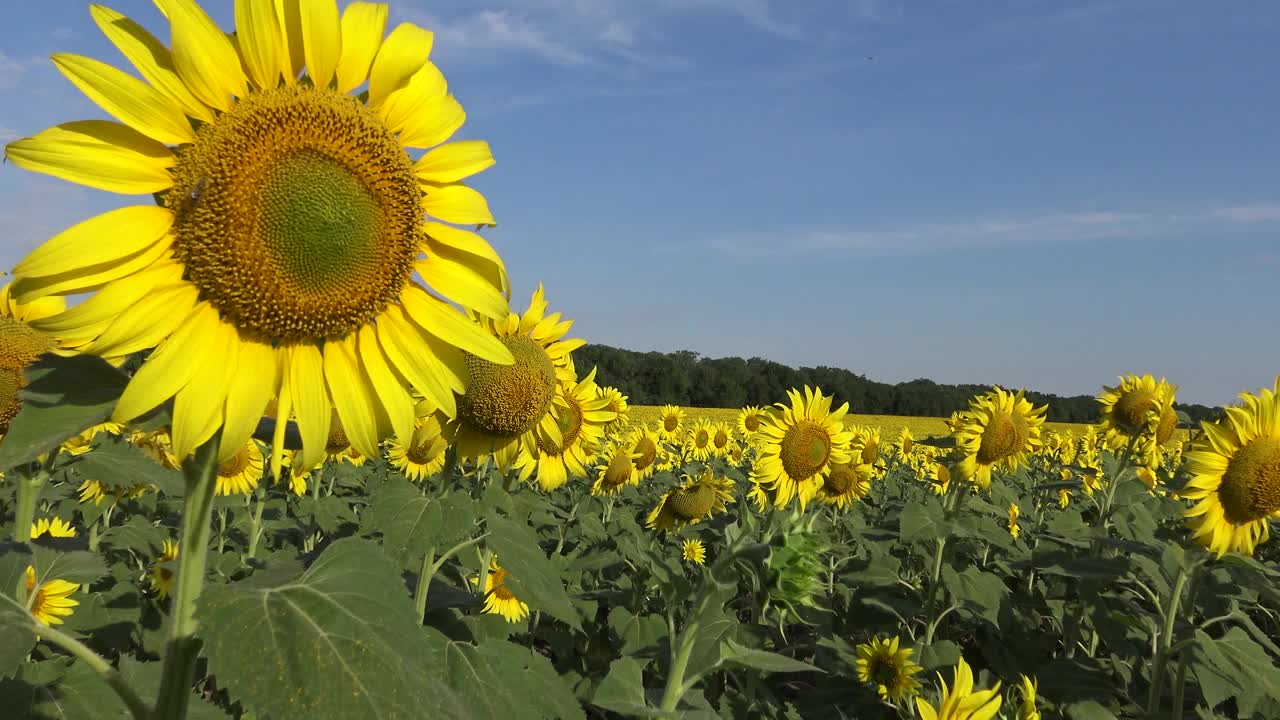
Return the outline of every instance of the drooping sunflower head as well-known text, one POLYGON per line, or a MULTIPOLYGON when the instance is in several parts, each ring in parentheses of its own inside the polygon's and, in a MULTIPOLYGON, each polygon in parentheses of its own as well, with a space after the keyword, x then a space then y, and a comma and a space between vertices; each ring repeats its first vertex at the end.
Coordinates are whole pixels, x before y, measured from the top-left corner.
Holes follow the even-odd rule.
POLYGON ((852 462, 833 465, 830 473, 826 475, 817 491, 816 495, 819 500, 838 509, 846 509, 854 502, 863 498, 870 492, 874 470, 870 464, 858 463, 856 459, 852 462))
POLYGON ((1191 478, 1179 495, 1196 503, 1184 512, 1196 539, 1219 558, 1231 551, 1252 555, 1258 545, 1270 539, 1269 522, 1280 517, 1280 376, 1272 389, 1261 389, 1256 395, 1242 394, 1242 405, 1228 407, 1220 420, 1202 423, 1202 431, 1184 457, 1191 478))
POLYGON ((821 576, 827 566, 827 555, 833 548, 812 529, 810 522, 792 527, 781 536, 780 541, 776 541, 767 560, 770 576, 769 600, 789 614, 797 614, 800 607, 814 607, 825 586, 821 576))
POLYGON ((997 387, 973 399, 966 415, 966 422, 954 435, 963 457, 957 468, 962 477, 985 489, 990 486, 992 469, 996 467, 1011 471, 1026 461, 1030 453, 1036 451, 1042 444, 1040 434, 1048 406, 1036 408, 1024 397, 1024 392, 1012 393, 997 387))
POLYGON ((45 353, 53 351, 59 346, 56 339, 33 328, 31 322, 62 312, 65 308, 65 301, 60 297, 43 298, 27 304, 16 303, 10 292, 11 284, 6 284, 0 291, 0 438, 8 432, 9 424, 21 408, 19 393, 26 384, 25 370, 45 353))
POLYGON ((727 504, 735 501, 732 495, 734 484, 732 479, 717 475, 707 468, 697 479, 687 476, 682 484, 666 492, 647 516, 646 527, 663 531, 677 530, 688 525, 727 511, 727 504))
POLYGON ((682 544, 682 559, 696 565, 704 565, 706 557, 706 550, 702 540, 696 539, 685 539, 682 544))
POLYGON ((634 445, 628 438, 623 438, 620 442, 607 444, 601 454, 601 462, 595 468, 596 475, 591 487, 591 495, 619 495, 625 486, 638 484, 640 478, 636 466, 639 454, 633 451, 634 445))
POLYGON ((875 686, 880 697, 895 703, 903 702, 919 693, 920 683, 913 677, 923 669, 910 659, 914 649, 901 647, 899 637, 889 638, 876 637, 857 646, 856 670, 859 680, 875 686))
POLYGON ((64 619, 74 613, 73 608, 79 605, 79 601, 69 598, 73 593, 80 589, 81 585, 61 579, 45 579, 38 582, 35 567, 28 564, 25 575, 25 585, 28 596, 27 603, 30 611, 41 624, 48 625, 64 624, 64 619))
POLYGON ((492 557, 485 585, 485 597, 483 611, 487 613, 499 614, 510 623, 517 623, 529 616, 529 606, 514 595, 506 582, 510 572, 498 564, 496 555, 492 557))
POLYGON ((1098 429, 1103 432, 1103 440, 1110 447, 1117 449, 1136 441, 1145 455, 1149 455, 1171 440, 1177 425, 1177 415, 1173 406, 1177 389, 1163 378, 1157 380, 1150 374, 1139 376, 1130 374, 1122 377, 1118 386, 1104 386, 1104 392, 1097 398, 1103 409, 1098 429))
POLYGON ((244 495, 250 494, 258 485, 264 473, 264 457, 261 449, 256 440, 251 439, 242 446, 238 452, 220 463, 217 472, 215 494, 223 496, 239 494, 244 495))
POLYGON ((715 433, 714 423, 707 419, 701 417, 691 425, 684 439, 683 448, 686 455, 694 460, 705 461, 714 454, 713 440, 715 433))
POLYGON ((406 442, 396 436, 388 447, 388 455, 391 465, 401 472, 412 481, 419 482, 438 473, 444 468, 448 443, 445 431, 446 424, 442 414, 435 412, 416 418, 414 435, 406 442))
POLYGON ((668 404, 660 408, 658 433, 664 441, 679 441, 683 432, 685 413, 683 409, 677 406, 668 404))
POLYGON ((754 480, 767 486, 774 494, 775 507, 784 508, 797 497, 802 510, 812 498, 833 466, 849 462, 851 457, 848 447, 853 434, 845 428, 843 421, 848 409, 847 403, 831 411, 832 396, 822 396, 821 390, 805 387, 803 393, 794 389, 789 391, 790 405, 778 404, 777 409, 766 416, 759 432, 758 453, 752 475, 754 480))
POLYGON ((78 224, 43 244, 16 266, 13 293, 19 301, 95 292, 79 307, 38 321, 37 329, 64 337, 78 350, 111 358, 155 347, 114 408, 113 421, 125 422, 174 397, 173 450, 182 459, 221 429, 225 461, 250 437, 269 400, 275 399, 280 417, 296 416, 306 466, 319 461, 332 410, 336 410, 356 451, 374 456, 381 438, 412 433, 412 396, 426 396, 451 415, 469 380, 464 352, 500 365, 513 363, 512 353, 453 306, 494 320, 507 317, 509 285, 503 261, 483 237, 454 225, 493 225, 485 198, 461 182, 494 164, 488 145, 480 141, 445 143, 466 119, 440 71, 429 61, 432 33, 405 22, 384 38, 389 8, 375 3, 352 3, 340 14, 336 0, 237 3, 235 33, 226 33, 192 0, 160 0, 175 43, 171 51, 131 19, 98 5, 91 12, 100 29, 133 64, 141 79, 89 58, 59 53, 52 60, 68 79, 119 122, 96 120, 63 124, 6 146, 6 157, 17 166, 110 192, 155 195, 160 204, 123 207, 78 224))

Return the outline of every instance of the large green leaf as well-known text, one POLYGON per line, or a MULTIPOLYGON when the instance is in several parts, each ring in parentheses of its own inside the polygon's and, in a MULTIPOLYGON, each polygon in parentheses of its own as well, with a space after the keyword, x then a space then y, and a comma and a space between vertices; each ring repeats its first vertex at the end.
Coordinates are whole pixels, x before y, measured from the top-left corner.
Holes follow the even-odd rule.
POLYGON ((23 407, 13 420, 0 445, 0 470, 5 470, 33 460, 86 429, 109 418, 116 402, 129 380, 125 375, 100 358, 87 355, 68 357, 46 355, 26 370, 27 386, 22 390, 23 407))
POLYGON ((998 626, 1001 608, 1007 601, 1009 590, 1000 577, 992 573, 982 571, 975 567, 970 567, 958 573, 949 566, 944 566, 942 576, 944 584, 955 601, 968 611, 998 626))
POLYGON ((21 604, 7 593, 0 593, 0 678, 10 677, 26 658, 36 643, 36 636, 33 622, 29 611, 21 604))
POLYGON ((735 642, 730 638, 724 643, 724 663, 760 670, 769 673, 822 672, 819 668, 784 655, 763 650, 746 647, 735 642))
POLYGON ((467 717, 465 707, 441 679, 431 660, 435 653, 424 633, 396 566, 371 542, 347 537, 331 544, 302 575, 290 580, 278 578, 270 584, 241 582, 207 587, 197 610, 211 673, 235 697, 254 710, 278 717, 390 719, 467 717))
POLYGON ((1241 628, 1233 627, 1216 641, 1203 631, 1197 631, 1189 649, 1191 666, 1200 685, 1201 691, 1210 707, 1214 707, 1234 697, 1241 717, 1251 717, 1258 708, 1280 708, 1280 668, 1272 657, 1241 628))
POLYGON ((452 641, 434 629, 426 628, 428 639, 440 646, 442 656, 437 665, 460 700, 464 703, 473 718, 497 720, 571 720, 584 717, 581 705, 547 658, 528 649, 505 641, 486 641, 478 646, 464 642, 452 641))
POLYGON ((79 457, 74 466, 81 478, 87 480, 95 480, 107 485, 128 487, 138 484, 156 484, 162 492, 172 497, 183 497, 185 489, 182 473, 164 467, 148 457, 145 453, 122 438, 114 437, 105 437, 97 442, 91 451, 79 457))
POLYGON ((365 532, 380 532, 383 536, 382 549, 404 569, 418 569, 426 552, 435 546, 437 556, 462 537, 467 530, 475 526, 473 502, 464 495, 455 493, 444 499, 424 496, 419 487, 402 478, 392 477, 374 492, 370 505, 360 519, 365 532))
POLYGON ((628 657, 624 657, 612 662, 608 674, 596 689, 592 699, 594 705, 631 717, 663 717, 667 715, 659 710, 648 706, 643 681, 643 671, 647 662, 628 657))
POLYGON ((921 503, 909 503, 903 509, 900 516, 900 538, 902 543, 909 543, 920 540, 937 539, 948 535, 946 528, 947 523, 944 511, 940 503, 931 499, 921 503))
POLYGON ((505 582, 514 595, 534 608, 545 612, 581 631, 581 618, 572 603, 560 578, 562 570, 549 559, 540 546, 535 534, 529 526, 491 514, 488 523, 489 536, 486 542, 497 554, 499 564, 508 572, 505 582))

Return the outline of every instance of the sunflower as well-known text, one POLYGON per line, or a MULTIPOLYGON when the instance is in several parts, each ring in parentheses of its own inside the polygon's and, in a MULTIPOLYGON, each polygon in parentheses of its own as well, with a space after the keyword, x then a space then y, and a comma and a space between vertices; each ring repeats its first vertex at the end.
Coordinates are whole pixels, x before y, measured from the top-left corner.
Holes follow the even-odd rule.
POLYGON ((869 493, 874 472, 872 466, 862 463, 851 462, 834 465, 815 494, 817 499, 838 509, 845 509, 854 502, 863 498, 869 493))
POLYGON ((11 293, 12 284, 6 284, 0 291, 0 438, 8 431, 9 425, 21 408, 20 392, 26 384, 25 369, 45 353, 57 350, 58 344, 55 339, 34 329, 31 324, 50 316, 58 314, 65 310, 65 300, 60 297, 41 298, 27 303, 18 303, 11 293))
POLYGON ((699 461, 706 461, 713 455, 713 438, 715 430, 713 423, 705 419, 698 419, 690 428, 684 440, 684 449, 686 456, 699 461))
POLYGON ((1019 538, 1021 534, 1021 529, 1019 523, 1020 507, 1015 503, 1011 503, 1008 509, 1008 517, 1007 524, 1010 535, 1015 539, 1019 538))
POLYGON ((607 409, 617 414, 616 418, 605 427, 605 431, 610 434, 622 431, 629 423, 629 413, 628 396, 622 394, 619 389, 609 386, 599 386, 600 397, 607 400, 607 409))
POLYGON ((1272 389, 1261 389, 1257 395, 1241 394, 1243 405, 1228 407, 1220 420, 1202 423, 1202 432, 1184 456, 1190 479, 1179 495, 1196 502, 1185 514, 1197 540, 1220 558, 1230 551, 1252 556, 1256 546, 1269 540, 1269 520, 1280 517, 1280 376, 1272 389))
POLYGON ((944 462, 932 462, 928 478, 930 485, 929 487, 930 491, 937 495, 946 495, 950 487, 951 477, 951 472, 949 467, 944 462))
POLYGON ((274 475, 276 484, 283 479, 288 479, 289 490, 299 497, 305 495, 308 485, 308 480, 313 473, 323 467, 324 461, 322 460, 308 469, 303 469, 298 458, 297 451, 287 450, 283 453, 281 471, 274 475))
POLYGON ((904 426, 900 434, 897 449, 900 458, 904 461, 908 460, 911 456, 915 446, 914 437, 909 427, 904 426))
POLYGON ((264 457, 261 449, 255 440, 249 439, 238 452, 220 463, 217 471, 215 495, 225 496, 237 494, 248 495, 257 487, 264 473, 264 457))
POLYGON ((973 675, 970 667, 962 656, 954 670, 953 687, 949 688, 939 672, 938 676, 941 692, 941 701, 936 709, 921 697, 916 698, 917 709, 922 720, 991 720, 1000 709, 1003 699, 999 692, 1001 684, 998 680, 992 689, 975 692, 973 686, 973 675))
POLYGON ((725 457, 732 466, 736 467, 742 465, 746 458, 748 447, 744 442, 735 442, 731 444, 725 457))
POLYGON ((1021 679, 1021 693, 1022 699, 1016 720, 1041 720, 1041 716, 1036 703, 1038 682, 1035 678, 1022 674, 1021 679))
POLYGON ((150 586, 160 599, 164 599, 171 594, 175 572, 174 565, 178 557, 179 545, 173 540, 165 539, 162 544, 162 552, 153 563, 148 573, 148 578, 150 586))
POLYGON ((730 453, 731 449, 734 444, 733 429, 728 423, 722 422, 716 422, 712 425, 711 454, 714 457, 727 457, 730 453))
MULTIPOLYGON (((498 466, 504 470, 512 466, 521 450, 529 451, 536 442, 535 429, 554 422, 552 410, 557 400, 561 400, 564 386, 574 383, 575 376, 570 353, 586 343, 579 339, 563 339, 573 325, 571 320, 561 320, 560 312, 548 315, 543 286, 538 285, 523 316, 510 311, 495 319, 476 317, 479 325, 490 338, 504 346, 515 358, 514 364, 501 364, 477 355, 464 354, 465 363, 461 377, 470 377, 470 386, 457 400, 457 416, 453 430, 459 457, 478 460, 492 454, 498 466)), ((593 395, 588 400, 594 404, 597 398, 593 395)))
POLYGON ((1066 488, 1061 488, 1059 491, 1059 495, 1058 502, 1060 509, 1065 509, 1069 506, 1071 499, 1071 491, 1066 488))
POLYGON ((682 558, 686 561, 698 565, 704 565, 706 557, 706 550, 703 542, 699 539, 685 539, 682 544, 682 558))
POLYGON ((864 426, 856 428, 853 438, 850 443, 850 450, 856 461, 862 464, 875 466, 880 456, 880 448, 881 434, 878 428, 864 426))
POLYGON ((807 385, 802 393, 794 388, 788 391, 790 406, 779 403, 776 411, 766 415, 759 431, 758 455, 752 473, 754 480, 766 485, 774 494, 774 505, 780 509, 784 508, 797 497, 802 511, 834 467, 852 460, 848 448, 853 433, 845 429, 843 420, 848 410, 848 402, 831 412, 832 397, 822 395, 820 389, 810 389, 807 385))
POLYGON ((992 469, 996 467, 1012 471, 1025 462, 1029 454, 1041 447, 1040 433, 1047 407, 1034 408, 1021 391, 1015 394, 997 387, 971 401, 964 425, 954 433, 958 447, 965 455, 957 467, 959 475, 986 490, 990 486, 992 469))
POLYGON ((658 432, 662 439, 666 441, 678 441, 682 433, 685 414, 684 410, 677 406, 669 404, 662 406, 659 413, 660 421, 658 432))
POLYGON ((629 433, 624 440, 624 444, 629 446, 635 474, 634 480, 636 483, 652 475, 658 468, 658 463, 662 449, 662 442, 659 436, 647 425, 642 425, 629 433))
POLYGON ((38 539, 47 533, 50 537, 59 538, 72 538, 76 536, 76 531, 69 522, 63 520, 57 517, 51 518, 42 518, 32 524, 30 536, 32 540, 38 539))
POLYGON ((590 488, 591 495, 618 495, 625 486, 638 484, 639 479, 635 464, 638 454, 632 450, 633 446, 625 438, 620 442, 607 444, 601 454, 602 462, 595 467, 596 477, 590 488))
POLYGON ((520 471, 520 480, 527 480, 536 469, 538 486, 547 493, 566 484, 570 473, 581 478, 587 475, 587 467, 593 459, 594 451, 589 449, 601 440, 605 425, 614 419, 615 414, 607 409, 607 401, 598 396, 594 380, 595 368, 581 381, 560 386, 551 410, 540 422, 534 432, 534 441, 531 447, 522 445, 515 465, 520 471))
POLYGON ((734 484, 732 478, 718 477, 708 468, 696 479, 685 474, 685 482, 663 494, 646 519, 646 528, 668 531, 675 530, 696 523, 715 514, 727 512, 727 503, 735 502, 732 496, 734 484))
POLYGON ((38 584, 35 568, 30 565, 26 568, 27 607, 40 624, 49 625, 63 624, 65 618, 73 614, 75 606, 79 605, 79 601, 71 599, 70 595, 77 591, 82 585, 59 579, 47 580, 38 584))
POLYGON ((414 434, 407 445, 398 437, 393 439, 388 449, 390 464, 412 481, 419 482, 438 473, 444 468, 448 443, 444 433, 444 424, 441 419, 443 414, 434 413, 417 418, 414 434))
POLYGON ((683 459, 679 453, 664 447, 660 450, 655 467, 656 471, 674 471, 682 467, 683 459))
POLYGON ((150 432, 133 432, 128 435, 129 443, 140 450, 156 463, 170 470, 180 469, 180 461, 173 452, 170 436, 165 429, 161 428, 150 432))
POLYGON ((769 495, 763 484, 759 483, 753 481, 746 495, 747 499, 751 502, 757 512, 761 513, 765 512, 771 502, 769 495))
MULTIPOLYGON (((159 205, 132 205, 107 212, 63 231, 33 251, 14 268, 13 294, 20 302, 91 292, 87 301, 33 325, 65 338, 81 352, 113 357, 155 347, 113 408, 112 421, 126 422, 173 398, 173 451, 182 459, 221 429, 221 462, 236 454, 252 434, 270 398, 277 399, 280 418, 296 413, 306 467, 321 459, 331 411, 336 409, 354 446, 365 456, 376 455, 379 438, 413 432, 413 391, 452 411, 452 392, 466 390, 464 351, 499 365, 515 362, 511 352, 447 300, 487 317, 505 317, 509 285, 503 262, 485 239, 452 225, 494 225, 485 198, 459 182, 494 164, 486 142, 445 143, 466 118, 438 69, 428 61, 432 35, 411 24, 401 24, 384 40, 388 6, 353 2, 340 18, 336 0, 237 3, 235 33, 219 28, 194 0, 161 2, 175 42, 172 52, 131 19, 97 4, 90 10, 100 29, 133 64, 142 79, 81 55, 54 54, 54 63, 87 97, 120 122, 94 120, 66 123, 6 145, 5 156, 16 166, 109 192, 155 195, 159 205), (433 147, 416 160, 406 151, 433 147)), ((279 467, 282 443, 275 442, 272 469, 279 467)))
POLYGON ((921 671, 922 667, 911 661, 912 648, 901 648, 898 636, 888 639, 877 637, 867 643, 859 644, 856 649, 857 654, 856 667, 857 676, 863 682, 875 685, 881 698, 897 703, 919 694, 920 684, 913 676, 921 671))
POLYGON ((100 434, 119 436, 124 434, 124 425, 107 421, 90 427, 76 436, 64 442, 61 447, 72 456, 82 455, 90 451, 93 440, 100 434))
POLYGON ((1133 444, 1141 464, 1152 465, 1160 460, 1161 447, 1172 439, 1177 425, 1177 415, 1173 405, 1177 389, 1163 378, 1157 381, 1151 374, 1140 376, 1130 374, 1122 377, 1120 385, 1114 387, 1106 386, 1097 401, 1103 406, 1098 430, 1103 433, 1103 442, 1112 449, 1120 449, 1133 444))
POLYGON ((506 580, 509 575, 508 571, 499 565, 495 554, 490 561, 489 573, 486 578, 483 611, 487 613, 499 614, 510 623, 518 623, 529 615, 529 605, 515 597, 506 584, 506 580))
POLYGON ((765 418, 769 411, 767 409, 757 406, 745 406, 739 412, 737 416, 737 427, 744 438, 751 438, 760 430, 765 418))

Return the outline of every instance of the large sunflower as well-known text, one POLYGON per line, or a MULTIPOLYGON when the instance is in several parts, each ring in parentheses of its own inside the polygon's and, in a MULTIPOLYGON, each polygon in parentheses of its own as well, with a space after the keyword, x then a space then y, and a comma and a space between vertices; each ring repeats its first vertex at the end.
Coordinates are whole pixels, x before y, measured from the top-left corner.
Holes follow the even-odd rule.
POLYGON ((543 288, 540 284, 532 295, 529 306, 523 315, 509 312, 495 319, 477 317, 479 325, 488 336, 505 347, 515 358, 514 364, 500 364, 479 355, 464 354, 466 375, 470 376, 471 384, 457 400, 457 415, 454 430, 457 453, 463 458, 478 459, 492 454, 500 468, 507 469, 514 463, 522 447, 527 450, 535 443, 534 430, 550 417, 553 404, 563 394, 562 385, 573 383, 576 378, 569 353, 586 343, 580 339, 563 339, 573 325, 573 320, 561 320, 561 313, 548 314, 543 288))
POLYGON ((60 297, 41 298, 26 304, 15 301, 10 291, 11 284, 6 284, 0 291, 0 438, 8 432, 9 424, 21 408, 19 393, 26 383, 24 371, 43 354, 57 349, 57 343, 53 338, 33 329, 31 324, 65 311, 65 300, 60 297))
MULTIPOLYGON (((75 225, 37 248, 14 268, 13 295, 20 301, 93 292, 75 308, 34 323, 84 352, 110 357, 155 347, 113 409, 113 421, 126 422, 173 398, 173 451, 183 458, 222 428, 222 461, 238 452, 253 432, 269 400, 276 399, 279 418, 296 414, 305 467, 322 457, 331 411, 335 408, 355 449, 371 457, 383 436, 412 433, 414 391, 448 411, 468 380, 464 351, 491 363, 511 364, 513 353, 445 300, 490 318, 507 315, 508 282, 502 260, 483 237, 451 225, 493 225, 485 198, 459 182, 494 164, 487 143, 474 141, 444 144, 466 118, 437 67, 428 61, 433 34, 406 22, 383 38, 389 8, 380 4, 353 2, 340 17, 337 0, 237 2, 235 34, 220 29, 194 0, 156 0, 171 26, 172 51, 132 20, 98 4, 90 10, 99 27, 144 79, 83 56, 54 54, 57 69, 116 121, 69 122, 7 145, 5 155, 14 165, 105 191, 128 195, 154 194, 159 205, 128 205, 75 225), (408 150, 433 148, 415 160, 408 150)), ((278 468, 283 443, 275 442, 272 469, 278 468)))
POLYGON ((1231 551, 1252 555, 1256 546, 1269 540, 1269 521, 1280 517, 1280 376, 1272 389, 1261 389, 1257 395, 1242 394, 1243 405, 1227 408, 1221 421, 1202 423, 1203 431, 1185 454, 1185 464, 1192 477, 1179 495, 1198 502, 1185 513, 1198 541, 1219 557, 1231 551))
POLYGON ((758 456, 752 473, 753 481, 767 486, 774 494, 774 506, 780 509, 785 508, 793 499, 798 498, 801 509, 805 508, 834 466, 850 462, 851 456, 848 447, 853 434, 845 428, 843 421, 848 409, 848 402, 831 411, 832 396, 823 396, 820 389, 805 386, 803 394, 797 389, 789 390, 790 407, 779 402, 775 411, 764 416, 759 432, 758 456))
POLYGON ((1104 392, 1097 398, 1103 409, 1099 427, 1106 445, 1113 449, 1123 448, 1132 443, 1141 463, 1148 466, 1158 463, 1161 458, 1161 448, 1172 439, 1177 426, 1177 415, 1173 405, 1178 388, 1162 378, 1158 381, 1150 374, 1139 376, 1129 374, 1120 378, 1121 382, 1118 386, 1104 386, 1104 392))
POLYGON ((992 469, 997 467, 1010 471, 1014 470, 1041 446, 1040 433, 1048 406, 1036 408, 1024 397, 1024 392, 1012 393, 997 387, 972 400, 961 427, 954 432, 957 446, 964 457, 957 466, 958 475, 984 489, 990 486, 992 469))
POLYGON ((593 460, 594 448, 603 436, 604 427, 615 418, 615 413, 607 409, 608 400, 599 396, 594 380, 595 368, 581 381, 563 386, 557 394, 552 407, 535 429, 533 444, 521 446, 516 464, 520 471, 520 480, 527 480, 536 468, 536 479, 540 488, 548 492, 563 486, 571 473, 575 476, 586 477, 588 464, 593 460))

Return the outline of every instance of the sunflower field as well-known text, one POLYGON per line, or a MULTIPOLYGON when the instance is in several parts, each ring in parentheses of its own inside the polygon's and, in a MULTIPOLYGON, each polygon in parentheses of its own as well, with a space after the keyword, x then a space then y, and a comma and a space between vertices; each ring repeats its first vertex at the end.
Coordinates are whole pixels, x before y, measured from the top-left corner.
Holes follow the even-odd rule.
POLYGON ((389 30, 386 4, 329 0, 234 0, 236 31, 222 30, 194 0, 155 0, 170 42, 104 5, 91 6, 92 19, 137 74, 76 54, 54 54, 55 67, 112 119, 71 121, 5 145, 10 165, 142 201, 72 224, 19 261, 0 294, 0 717, 145 719, 710 718, 1280 718, 1280 552, 1268 539, 1280 508, 1280 378, 1195 428, 1173 408, 1178 387, 1146 374, 1100 391, 1095 425, 1053 428, 1023 394, 994 386, 951 417, 915 426, 859 417, 816 387, 793 388, 773 406, 707 413, 668 406, 640 411, 573 358, 584 342, 541 286, 514 306, 507 266, 480 230, 495 224, 485 196, 463 182, 495 164, 485 141, 451 139, 466 117, 430 56, 432 32, 405 22, 389 30))

